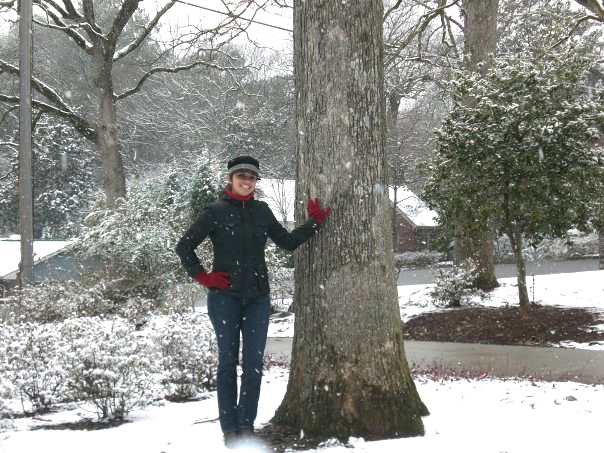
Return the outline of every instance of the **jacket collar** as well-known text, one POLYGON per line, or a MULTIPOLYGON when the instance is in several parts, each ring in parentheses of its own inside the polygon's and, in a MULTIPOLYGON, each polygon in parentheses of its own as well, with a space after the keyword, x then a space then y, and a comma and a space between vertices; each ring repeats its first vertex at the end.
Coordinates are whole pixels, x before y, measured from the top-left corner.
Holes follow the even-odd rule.
POLYGON ((252 193, 248 196, 244 197, 238 195, 234 193, 227 188, 226 187, 220 197, 221 199, 225 199, 230 200, 236 202, 243 203, 248 202, 254 199, 254 193, 252 193))

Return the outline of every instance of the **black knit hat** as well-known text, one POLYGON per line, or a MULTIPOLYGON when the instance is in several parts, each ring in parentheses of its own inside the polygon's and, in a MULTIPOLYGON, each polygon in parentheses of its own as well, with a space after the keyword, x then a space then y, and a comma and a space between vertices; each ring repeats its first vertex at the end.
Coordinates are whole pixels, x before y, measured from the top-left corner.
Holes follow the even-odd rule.
POLYGON ((258 160, 250 156, 239 156, 230 160, 227 165, 228 175, 230 176, 236 173, 243 172, 248 172, 254 175, 258 179, 260 179, 259 174, 259 164, 258 160))

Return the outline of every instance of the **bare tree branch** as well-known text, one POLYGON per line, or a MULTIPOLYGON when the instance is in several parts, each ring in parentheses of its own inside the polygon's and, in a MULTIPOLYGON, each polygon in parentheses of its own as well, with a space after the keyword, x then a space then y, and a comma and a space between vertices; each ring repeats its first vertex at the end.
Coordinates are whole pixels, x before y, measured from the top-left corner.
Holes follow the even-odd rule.
MULTIPOLYGON (((385 67, 387 68, 392 66, 394 62, 411 43, 416 38, 421 41, 421 38, 433 20, 440 17, 442 21, 447 22, 452 18, 445 14, 446 9, 457 5, 460 0, 452 0, 451 3, 441 0, 439 6, 422 15, 415 26, 411 28, 407 35, 396 44, 394 51, 385 58, 385 67)), ((419 55, 421 58, 421 42, 418 43, 419 55)), ((443 33, 447 33, 446 26, 443 33)))
POLYGON ((596 20, 604 23, 604 7, 601 0, 575 0, 577 3, 591 11, 596 16, 588 16, 588 18, 596 20))
MULTIPOLYGON (((47 20, 47 22, 42 22, 34 18, 34 23, 44 27, 59 30, 63 32, 74 41, 76 45, 81 48, 87 53, 91 53, 92 49, 91 43, 76 30, 83 27, 80 25, 69 25, 64 22, 63 18, 47 7, 45 3, 38 0, 35 2, 46 14, 47 18, 52 19, 53 23, 47 20)), ((64 10, 63 12, 67 17, 67 14, 64 10)))
MULTIPOLYGON (((68 120, 80 132, 87 138, 94 142, 96 141, 96 131, 93 125, 87 120, 73 111, 73 109, 63 100, 59 94, 45 83, 34 77, 32 80, 32 85, 35 90, 49 100, 52 104, 45 103, 38 100, 33 100, 32 105, 44 112, 56 114, 68 120)), ((19 77, 19 68, 0 59, 0 69, 19 77)), ((20 99, 16 96, 8 96, 0 93, 0 100, 13 104, 18 104, 20 99)))
POLYGON ((3 8, 9 9, 13 7, 16 3, 16 0, 0 0, 0 9, 3 8))
MULTIPOLYGON (((32 107, 39 109, 43 113, 49 113, 60 117, 70 122, 74 127, 79 132, 86 138, 95 144, 97 140, 97 133, 94 127, 85 119, 70 110, 63 110, 57 107, 41 101, 33 99, 32 102, 32 107)), ((16 96, 8 96, 0 93, 0 101, 1 101, 13 104, 19 104, 19 98, 16 96)))
POLYGON ((70 17, 76 20, 82 21, 84 18, 76 9, 71 1, 72 0, 62 0, 66 10, 68 11, 70 17))
POLYGON ((589 15, 585 15, 577 20, 573 27, 568 33, 555 43, 548 49, 550 51, 557 47, 563 43, 571 38, 574 33, 583 22, 594 19, 594 17, 589 15))
POLYGON ((234 67, 222 67, 216 64, 203 61, 195 61, 190 64, 171 68, 167 67, 156 67, 146 72, 134 88, 130 89, 119 95, 114 96, 116 100, 121 100, 140 91, 146 80, 152 75, 160 73, 175 73, 191 69, 198 66, 204 66, 222 71, 235 70, 239 70, 242 68, 234 67))
POLYGON ((125 46, 121 49, 116 52, 113 58, 114 62, 122 58, 134 50, 138 48, 157 24, 164 14, 175 4, 176 0, 170 0, 164 7, 159 10, 153 18, 143 29, 139 36, 129 44, 125 46))
POLYGON ((397 9, 399 7, 403 0, 397 0, 395 4, 390 8, 388 9, 384 15, 383 20, 385 22, 391 13, 397 9))
POLYGON ((10 107, 4 113, 0 119, 0 124, 1 124, 5 121, 7 116, 9 115, 14 111, 19 109, 19 105, 15 105, 10 107))

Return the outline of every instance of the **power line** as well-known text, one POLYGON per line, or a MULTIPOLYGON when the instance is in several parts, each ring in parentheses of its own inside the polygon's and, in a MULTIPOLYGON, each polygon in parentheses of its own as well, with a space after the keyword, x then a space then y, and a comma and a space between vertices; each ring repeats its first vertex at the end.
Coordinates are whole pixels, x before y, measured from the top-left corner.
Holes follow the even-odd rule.
POLYGON ((232 13, 228 13, 221 11, 216 10, 198 5, 186 1, 180 0, 173 0, 178 3, 179 3, 200 9, 205 10, 233 18, 235 18, 264 26, 273 28, 277 29, 291 33, 292 30, 282 27, 254 20, 242 17, 237 17, 232 13))

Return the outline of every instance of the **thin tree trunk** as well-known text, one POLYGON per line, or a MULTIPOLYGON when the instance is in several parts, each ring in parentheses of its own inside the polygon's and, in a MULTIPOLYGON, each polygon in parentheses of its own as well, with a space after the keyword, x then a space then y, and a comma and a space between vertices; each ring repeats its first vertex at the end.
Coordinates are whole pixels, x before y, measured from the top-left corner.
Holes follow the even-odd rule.
MULTIPOLYGON (((468 69, 484 75, 488 67, 488 54, 495 54, 497 45, 497 19, 499 0, 464 0, 463 6, 465 15, 464 30, 465 49, 464 54, 466 59, 465 63, 468 69)), ((477 287, 484 290, 491 290, 499 286, 495 273, 493 243, 493 232, 489 231, 472 237, 468 235, 466 226, 472 223, 474 219, 459 216, 457 222, 454 250, 454 261, 457 265, 471 259, 475 262, 478 268, 478 277, 476 283, 477 287)), ((464 99, 463 102, 468 103, 469 99, 464 99)))
MULTIPOLYGON (((383 6, 380 0, 347 3, 294 0, 294 61, 296 92, 297 144, 297 200, 317 196, 333 210, 317 236, 298 250, 295 256, 296 273, 295 284, 296 316, 291 368, 287 392, 273 420, 275 424, 295 427, 311 434, 328 437, 369 436, 373 438, 423 435, 424 430, 421 416, 427 413, 412 380, 405 355, 393 264, 391 211, 388 203, 385 145, 386 108, 383 87, 382 24, 383 6)), ((296 212, 298 222, 303 219, 303 209, 298 202, 296 212)))
POLYGON ((604 227, 599 230, 599 269, 604 270, 604 227))
POLYGON ((519 299, 519 303, 520 307, 528 307, 530 302, 528 294, 526 279, 526 268, 524 258, 522 252, 523 244, 521 228, 517 225, 508 225, 508 234, 514 254, 517 271, 517 279, 519 299))
POLYGON ((391 159, 395 154, 398 146, 397 141, 397 122, 401 99, 401 95, 397 93, 390 93, 387 97, 387 113, 386 140, 387 161, 391 163, 389 168, 390 170, 389 179, 394 191, 394 201, 392 206, 393 244, 393 250, 395 254, 400 252, 399 236, 396 223, 397 203, 397 189, 404 178, 404 175, 399 174, 399 169, 395 166, 391 159))

